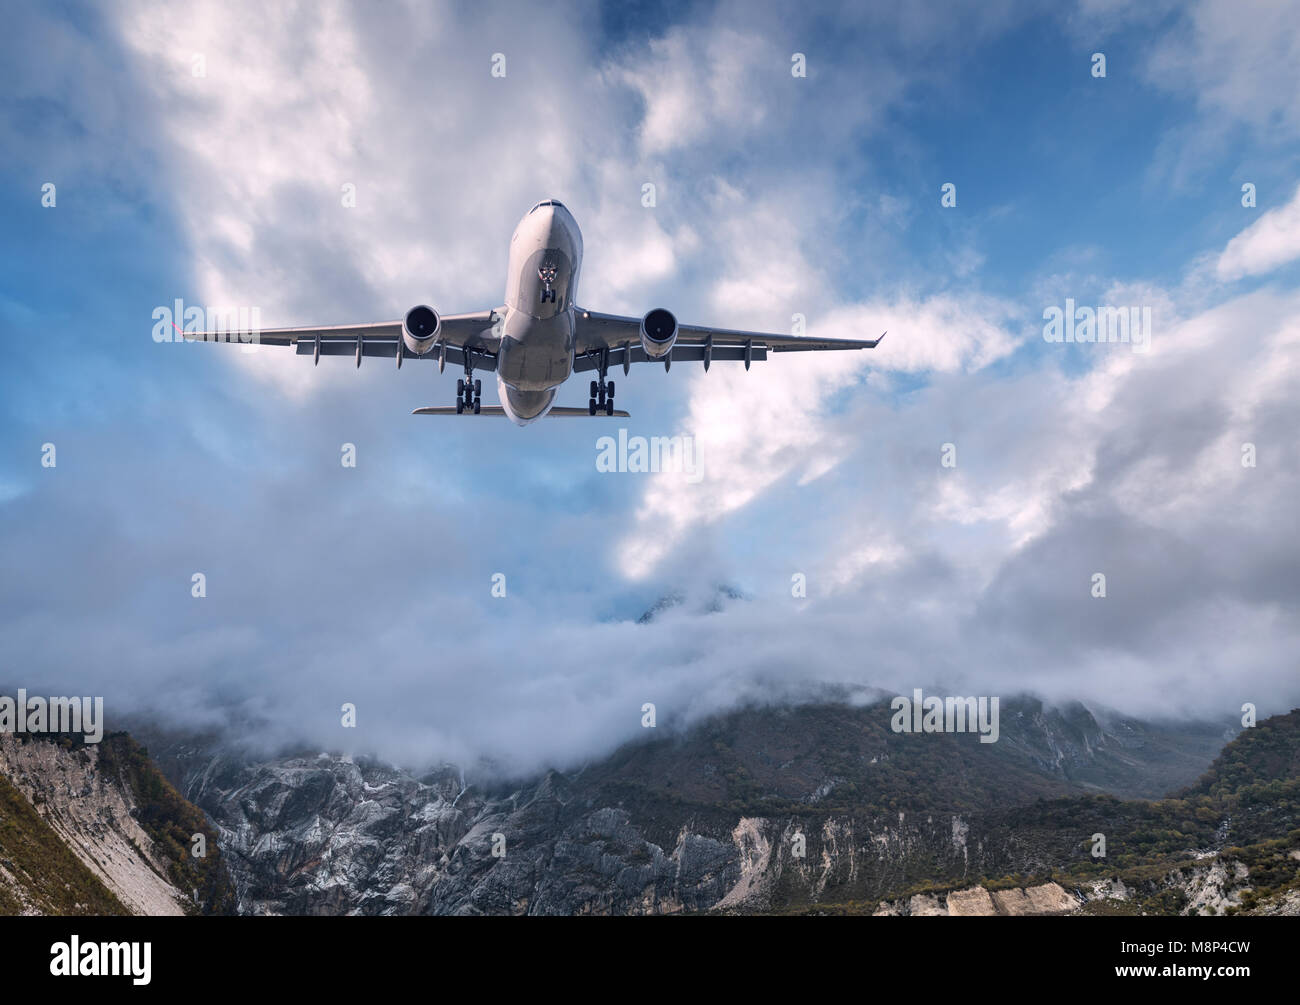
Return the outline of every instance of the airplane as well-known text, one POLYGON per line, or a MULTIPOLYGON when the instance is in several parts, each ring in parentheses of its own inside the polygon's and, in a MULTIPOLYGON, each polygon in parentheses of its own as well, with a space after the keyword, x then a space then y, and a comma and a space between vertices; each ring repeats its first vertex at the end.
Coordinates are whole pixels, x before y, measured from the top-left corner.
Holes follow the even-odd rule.
POLYGON ((505 305, 471 313, 442 315, 428 305, 413 306, 401 320, 365 324, 265 329, 254 332, 184 332, 186 340, 251 342, 295 347, 298 355, 311 355, 318 366, 321 355, 354 355, 358 368, 364 356, 393 357, 399 370, 405 358, 436 359, 441 373, 449 362, 463 367, 454 406, 416 407, 412 415, 504 415, 521 427, 546 416, 629 416, 614 408, 615 382, 607 379, 610 365, 622 365, 625 376, 634 362, 662 362, 667 371, 674 361, 701 361, 706 372, 713 361, 743 361, 746 369, 771 353, 876 348, 884 335, 872 340, 821 338, 681 325, 669 310, 657 306, 639 318, 600 313, 577 306, 576 298, 583 253, 583 240, 575 218, 561 202, 549 198, 534 205, 520 221, 511 239, 505 305), (595 370, 586 409, 555 406, 557 390, 573 374, 595 370), (495 371, 501 406, 481 406, 481 380, 474 378, 474 370, 495 371))

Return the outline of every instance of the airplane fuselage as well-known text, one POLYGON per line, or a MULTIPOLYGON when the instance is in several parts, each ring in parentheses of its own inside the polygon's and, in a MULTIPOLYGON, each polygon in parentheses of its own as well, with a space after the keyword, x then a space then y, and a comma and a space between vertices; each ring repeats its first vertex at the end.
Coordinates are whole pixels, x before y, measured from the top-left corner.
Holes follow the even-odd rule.
POLYGON ((584 247, 576 220, 563 204, 548 200, 533 207, 516 228, 511 241, 505 302, 506 310, 497 357, 497 382, 502 407, 512 421, 522 426, 545 416, 554 403, 557 389, 573 372, 575 345, 574 306, 584 247))

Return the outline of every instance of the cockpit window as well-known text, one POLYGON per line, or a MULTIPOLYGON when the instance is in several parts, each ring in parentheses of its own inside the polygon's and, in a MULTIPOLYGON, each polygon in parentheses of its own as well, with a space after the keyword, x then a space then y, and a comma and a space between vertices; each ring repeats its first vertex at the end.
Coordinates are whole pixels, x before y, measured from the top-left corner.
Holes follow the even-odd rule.
POLYGON ((529 210, 529 215, 537 209, 544 206, 551 206, 559 208, 566 208, 561 202, 554 200, 545 200, 538 203, 529 210))

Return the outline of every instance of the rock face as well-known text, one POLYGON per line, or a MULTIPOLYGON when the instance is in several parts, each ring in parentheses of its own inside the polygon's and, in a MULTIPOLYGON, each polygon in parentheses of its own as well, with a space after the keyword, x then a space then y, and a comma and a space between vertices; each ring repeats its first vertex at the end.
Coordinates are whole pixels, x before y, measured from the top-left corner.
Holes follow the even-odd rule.
POLYGON ((974 735, 894 735, 877 707, 839 704, 749 709, 705 723, 686 734, 633 744, 579 770, 510 782, 486 777, 470 780, 448 765, 418 776, 380 762, 323 753, 254 760, 191 737, 154 737, 152 756, 124 733, 87 748, 68 738, 0 738, 0 913, 63 913, 480 914, 848 913, 905 916, 1051 915, 1069 913, 1294 914, 1300 911, 1300 711, 1266 720, 1231 742, 1193 785, 1157 801, 1097 795, 1099 777, 1123 791, 1145 784, 1132 773, 1165 775, 1206 741, 1206 731, 1163 732, 1141 724, 1119 723, 1123 738, 1079 708, 1060 712, 1008 701, 999 743, 985 746, 974 735), (188 855, 190 837, 201 831, 218 853, 188 855))
POLYGON ((982 887, 973 887, 966 890, 955 891, 947 895, 944 913, 950 916, 987 916, 999 913, 989 892, 982 887))
POLYGON ((944 895, 917 895, 901 900, 883 902, 874 913, 878 916, 1013 916, 1066 914, 1077 910, 1083 901, 1068 893, 1057 883, 1051 882, 1035 886, 990 892, 981 885, 953 891, 944 895))
POLYGON ((1037 915, 1066 913, 1079 907, 1079 901, 1066 892, 1059 884, 1053 882, 1023 889, 995 892, 992 897, 997 913, 1004 915, 1037 915))
POLYGON ((417 780, 387 765, 322 755, 255 766, 220 757, 189 783, 190 795, 216 822, 239 889, 240 912, 286 914, 647 914, 706 909, 716 904, 739 881, 741 871, 731 844, 684 830, 676 844, 666 850, 646 840, 624 809, 576 806, 564 778, 552 773, 533 785, 505 795, 485 796, 462 787, 457 771, 449 768, 417 780))
MULTIPOLYGON (((0 771, 27 798, 64 843, 117 898, 126 909, 137 914, 183 915, 187 896, 166 878, 168 862, 133 816, 136 805, 131 792, 98 770, 100 749, 93 745, 71 750, 52 742, 36 741, 22 743, 13 734, 0 734, 0 771)), ((10 887, 21 892, 21 882, 10 874, 10 887)))
MULTIPOLYGON (((711 911, 773 911, 823 903, 856 902, 870 907, 919 880, 967 882, 965 891, 912 899, 908 914, 1059 913, 1074 903, 1055 883, 995 896, 968 885, 974 877, 1032 873, 1081 855, 1076 835, 1020 827, 1008 818, 1017 803, 1096 789, 1068 773, 1093 777, 1141 772, 1150 743, 1135 724, 1120 739, 1079 708, 1062 715, 1029 702, 1004 712, 1003 741, 981 746, 975 737, 897 737, 876 710, 843 706, 746 710, 679 737, 632 746, 581 770, 513 783, 464 782, 459 770, 446 766, 418 778, 388 764, 324 754, 256 762, 198 747, 172 744, 163 759, 181 789, 216 825, 238 893, 240 912, 274 914, 645 914, 711 911)), ((1180 757, 1175 740, 1160 734, 1158 772, 1180 757)), ((1217 733, 1201 731, 1194 743, 1209 744, 1217 733)), ((1117 788, 1141 785, 1126 775, 1117 788)))

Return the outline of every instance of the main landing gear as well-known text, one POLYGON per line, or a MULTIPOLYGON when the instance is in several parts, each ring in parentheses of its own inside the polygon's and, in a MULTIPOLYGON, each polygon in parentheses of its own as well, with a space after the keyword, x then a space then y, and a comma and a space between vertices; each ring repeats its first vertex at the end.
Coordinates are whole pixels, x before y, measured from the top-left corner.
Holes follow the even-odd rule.
POLYGON ((598 381, 594 380, 590 382, 589 415, 595 415, 601 412, 612 417, 614 413, 614 405, 615 383, 611 381, 606 382, 603 378, 598 381))
POLYGON ((458 415, 468 411, 474 414, 480 414, 481 406, 481 380, 474 379, 472 364, 467 354, 465 366, 465 377, 457 380, 457 394, 456 409, 458 415))
POLYGON ((608 368, 609 353, 608 349, 603 349, 599 355, 598 380, 590 381, 589 415, 595 415, 601 412, 610 417, 614 414, 615 382, 606 380, 608 368))

